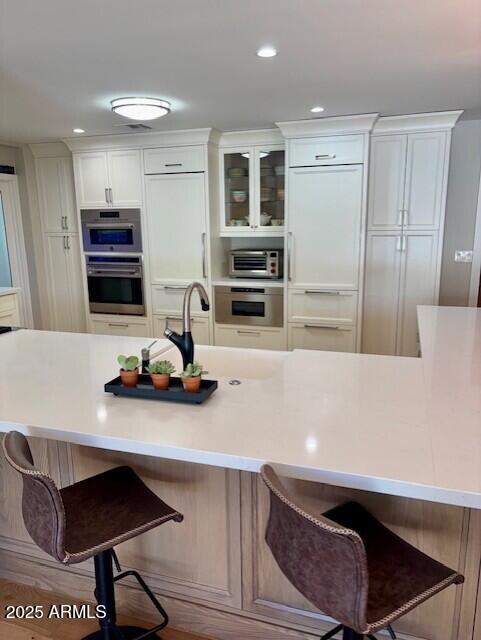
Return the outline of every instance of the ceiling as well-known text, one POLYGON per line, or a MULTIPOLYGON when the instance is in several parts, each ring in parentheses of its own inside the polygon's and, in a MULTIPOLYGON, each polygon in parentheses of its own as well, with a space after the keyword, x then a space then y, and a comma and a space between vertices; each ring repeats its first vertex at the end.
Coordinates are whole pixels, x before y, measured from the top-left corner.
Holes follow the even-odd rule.
POLYGON ((481 108, 481 2, 477 0, 45 0, 0 0, 0 141, 10 144, 52 140, 72 136, 73 127, 83 127, 89 135, 117 132, 126 119, 109 112, 109 100, 118 96, 141 95, 165 98, 172 102, 173 113, 150 124, 158 130, 209 127, 227 130, 271 127, 275 121, 313 117, 309 107, 319 104, 325 107, 324 116, 377 112, 386 115, 463 108, 473 113, 481 108), (264 44, 273 44, 280 52, 274 59, 259 59, 254 52, 264 44))

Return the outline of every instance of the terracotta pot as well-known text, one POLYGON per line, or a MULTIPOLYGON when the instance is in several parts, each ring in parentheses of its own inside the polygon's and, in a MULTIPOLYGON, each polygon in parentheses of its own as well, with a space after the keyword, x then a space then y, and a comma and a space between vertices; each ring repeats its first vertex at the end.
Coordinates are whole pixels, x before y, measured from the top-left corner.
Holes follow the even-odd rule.
POLYGON ((120 375, 123 386, 128 387, 136 387, 138 382, 139 372, 138 368, 133 371, 126 371, 122 369, 120 371, 120 375))
POLYGON ((196 377, 182 378, 183 385, 186 392, 194 393, 198 393, 200 389, 201 379, 201 375, 196 377))
POLYGON ((160 390, 167 390, 169 386, 170 375, 166 373, 152 373, 150 374, 154 389, 160 390))

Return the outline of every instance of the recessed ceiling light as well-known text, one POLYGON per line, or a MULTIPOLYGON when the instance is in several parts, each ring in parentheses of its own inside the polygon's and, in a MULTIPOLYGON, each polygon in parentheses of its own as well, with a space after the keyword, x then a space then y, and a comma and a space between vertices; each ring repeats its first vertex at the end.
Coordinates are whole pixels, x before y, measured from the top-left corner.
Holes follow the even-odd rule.
POLYGON ((277 51, 274 47, 270 46, 266 46, 261 48, 257 51, 257 56, 263 58, 269 58, 274 57, 277 55, 277 51))
POLYGON ((320 106, 316 106, 314 107, 313 107, 309 110, 313 113, 319 113, 324 111, 324 108, 320 106))
POLYGON ((74 128, 73 130, 73 134, 74 133, 78 134, 85 133, 85 130, 81 128, 74 128))
POLYGON ((164 100, 153 98, 142 98, 128 97, 126 98, 119 98, 111 101, 111 107, 114 112, 125 117, 136 120, 152 120, 163 116, 169 113, 171 109, 170 103, 164 100))

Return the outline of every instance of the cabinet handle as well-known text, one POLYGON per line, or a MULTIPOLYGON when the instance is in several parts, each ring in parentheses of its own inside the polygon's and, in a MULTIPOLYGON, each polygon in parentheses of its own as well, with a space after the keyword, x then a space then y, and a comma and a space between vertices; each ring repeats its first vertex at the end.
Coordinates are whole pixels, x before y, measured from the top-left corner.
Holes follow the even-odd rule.
POLYGON ((164 290, 184 290, 184 292, 187 288, 187 286, 181 285, 165 285, 164 288, 164 290))
POLYGON ((66 236, 66 246, 67 250, 70 250, 70 241, 69 236, 66 236))
POLYGON ((237 329, 237 334, 240 335, 261 335, 260 331, 239 330, 238 331, 237 329))
POLYGON ((126 323, 108 323, 108 326, 113 327, 127 327, 130 326, 126 323))
POLYGON ((109 192, 108 188, 105 188, 105 199, 106 203, 109 203, 109 192))
POLYGON ((399 209, 398 215, 397 226, 402 226, 403 222, 403 209, 399 209))
POLYGON ((113 193, 112 188, 109 188, 109 201, 112 205, 113 203, 113 193))
POLYGON ((402 240, 401 236, 397 236, 396 239, 396 251, 401 251, 401 240, 402 240))
POLYGON ((65 250, 67 249, 66 242, 66 236, 63 236, 63 249, 65 250))
POLYGON ((407 237, 403 235, 402 237, 401 250, 403 252, 405 252, 407 247, 407 237))
POLYGON ((403 211, 403 226, 407 226, 409 224, 408 219, 408 211, 409 210, 405 209, 403 211))
POLYGON ((347 328, 344 328, 340 326, 336 325, 326 325, 308 324, 304 324, 304 328, 323 329, 342 331, 348 331, 351 329, 347 328))
POLYGON ((325 159, 332 159, 336 158, 336 154, 319 154, 314 156, 316 160, 325 159))
POLYGON ((292 281, 291 272, 291 264, 292 242, 292 232, 288 232, 287 237, 287 273, 288 281, 292 281))
POLYGON ((181 167, 182 165, 182 163, 167 163, 163 165, 166 167, 181 167))
POLYGON ((204 232, 201 237, 202 247, 202 272, 203 278, 207 278, 206 254, 206 233, 204 232))
POLYGON ((331 295, 335 296, 339 296, 341 295, 341 291, 323 290, 305 290, 304 293, 307 294, 331 295))
MULTIPOLYGON (((182 316, 166 316, 165 319, 167 321, 182 321, 182 316)), ((195 322, 195 318, 194 317, 190 317, 190 319, 191 323, 195 322)))

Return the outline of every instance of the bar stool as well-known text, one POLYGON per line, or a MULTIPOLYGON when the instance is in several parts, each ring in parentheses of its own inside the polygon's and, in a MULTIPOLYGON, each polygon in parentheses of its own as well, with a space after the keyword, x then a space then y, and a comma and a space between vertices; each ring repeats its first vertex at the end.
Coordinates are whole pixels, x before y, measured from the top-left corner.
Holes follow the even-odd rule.
POLYGON ((183 516, 156 496, 142 481, 132 469, 126 466, 117 467, 59 490, 50 476, 36 469, 27 439, 21 433, 13 431, 6 434, 3 440, 4 453, 9 464, 23 476, 22 512, 26 528, 32 539, 41 549, 64 565, 70 565, 94 558, 96 587, 95 596, 98 604, 105 607, 106 618, 99 618, 100 629, 82 640, 144 640, 160 637, 155 634, 168 624, 168 615, 137 571, 122 572, 113 547, 171 520, 182 522, 183 516), (114 589, 114 583, 128 576, 134 577, 145 592, 162 618, 162 622, 149 630, 138 627, 117 625, 114 589), (119 573, 113 576, 113 560, 119 573))
POLYGON ((390 624, 423 602, 452 584, 461 584, 464 577, 421 552, 390 531, 359 504, 352 502, 336 507, 321 515, 302 507, 288 494, 271 466, 263 465, 261 475, 270 492, 270 511, 266 534, 266 541, 284 575, 312 604, 341 623, 320 639, 327 640, 342 631, 344 640, 360 640, 365 637, 375 640, 374 633, 386 628, 392 639, 397 638, 390 624))

